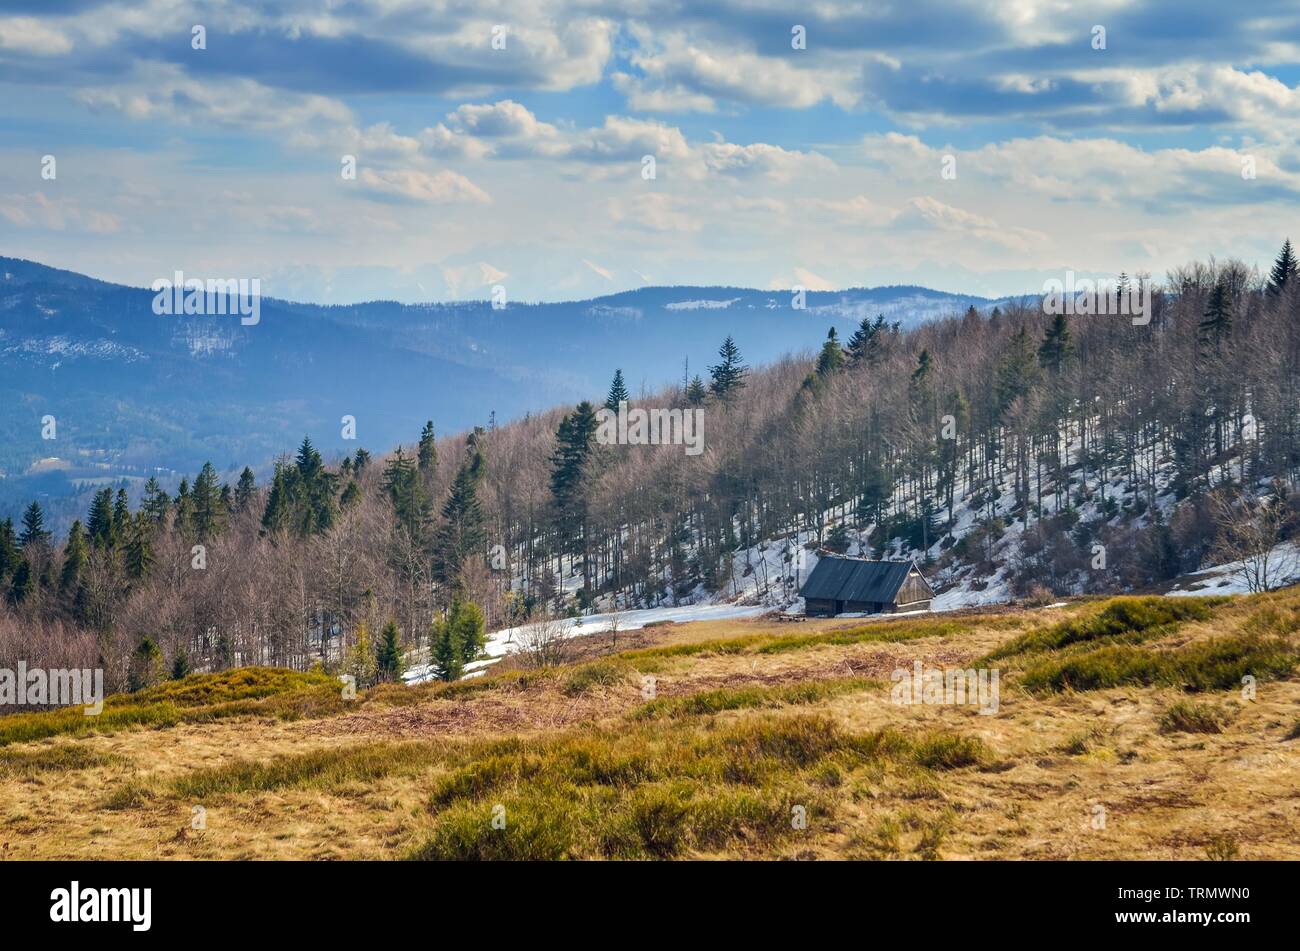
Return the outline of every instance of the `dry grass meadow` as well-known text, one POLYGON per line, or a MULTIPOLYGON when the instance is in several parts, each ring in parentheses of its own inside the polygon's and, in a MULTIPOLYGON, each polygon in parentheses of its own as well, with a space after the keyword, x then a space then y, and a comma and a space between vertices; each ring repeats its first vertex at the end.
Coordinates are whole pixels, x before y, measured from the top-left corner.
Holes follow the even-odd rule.
POLYGON ((110 701, 100 718, 60 712, 0 717, 0 855, 6 858, 344 859, 441 858, 1300 859, 1300 589, 1231 600, 1124 598, 1029 611, 1014 609, 867 621, 728 621, 662 626, 622 635, 617 649, 597 637, 578 645, 574 662, 546 670, 505 669, 460 685, 380 686, 348 701, 326 675, 248 669, 191 677, 110 701), (974 706, 893 704, 889 673, 919 660, 927 667, 995 667, 1001 672, 1000 711, 985 717, 974 706), (1242 694, 1245 674, 1257 680, 1254 699, 1242 694), (644 677, 655 677, 655 699, 643 697, 644 677))

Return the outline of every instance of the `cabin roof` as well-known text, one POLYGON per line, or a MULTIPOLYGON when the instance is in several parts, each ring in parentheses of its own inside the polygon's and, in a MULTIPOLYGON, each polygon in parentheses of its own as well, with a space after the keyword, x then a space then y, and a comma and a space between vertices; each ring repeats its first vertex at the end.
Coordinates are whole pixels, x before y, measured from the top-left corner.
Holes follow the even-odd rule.
POLYGON ((815 599, 886 603, 893 602, 911 570, 917 567, 912 560, 882 561, 828 554, 824 554, 820 559, 800 591, 801 597, 815 599))

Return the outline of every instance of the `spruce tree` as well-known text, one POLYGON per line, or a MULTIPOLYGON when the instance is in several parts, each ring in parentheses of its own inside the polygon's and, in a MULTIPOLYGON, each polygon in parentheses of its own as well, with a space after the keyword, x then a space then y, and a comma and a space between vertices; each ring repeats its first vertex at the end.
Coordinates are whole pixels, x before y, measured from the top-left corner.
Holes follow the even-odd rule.
POLYGON ((130 522, 131 515, 129 505, 129 499, 124 488, 119 488, 116 494, 113 507, 113 522, 114 534, 119 540, 124 537, 127 528, 130 522))
POLYGON ((686 388, 685 393, 685 397, 688 404, 696 407, 701 406, 705 403, 708 393, 707 388, 698 374, 691 379, 686 388))
POLYGON ((462 675, 464 663, 462 646, 459 642, 459 633, 447 617, 433 622, 430 639, 431 645, 431 666, 434 676, 443 681, 455 681, 462 675))
POLYGON ((113 511, 112 490, 106 487, 96 492, 93 498, 88 518, 87 529, 91 544, 98 550, 107 550, 115 546, 117 541, 116 522, 113 511))
POLYGON ((998 414, 1002 415, 1017 398, 1027 395, 1039 381, 1040 371, 1035 350, 1026 328, 1022 325, 1013 336, 1006 349, 994 383, 998 414))
POLYGON ((170 500, 167 493, 161 489, 156 479, 151 476, 145 484, 141 509, 148 517, 155 527, 161 527, 165 524, 170 506, 170 500))
POLYGON ((141 511, 136 514, 127 535, 125 558, 127 576, 133 580, 139 580, 148 575, 154 563, 153 544, 153 524, 147 513, 141 511))
POLYGON ((73 520, 63 552, 63 562, 59 587, 62 594, 75 596, 80 586, 81 578, 88 556, 88 548, 80 520, 73 520))
POLYGON ((724 402, 731 400, 745 384, 745 379, 748 369, 742 362, 739 350, 730 334, 719 348, 720 363, 709 368, 711 377, 710 389, 714 396, 724 402))
POLYGON ((256 491, 256 485, 254 473, 249 467, 245 466, 240 475, 234 493, 234 502, 236 511, 241 512, 246 511, 254 498, 256 491))
POLYGON ((604 405, 612 412, 618 412, 620 402, 624 402, 630 399, 621 369, 617 367, 604 405))
POLYGON ((304 436, 296 460, 297 482, 300 490, 294 514, 295 527, 299 535, 304 536, 324 533, 332 526, 336 511, 336 476, 325 470, 322 459, 308 437, 304 436))
POLYGON ((182 478, 177 490, 177 494, 173 502, 173 528, 181 538, 187 541, 192 541, 194 537, 194 509, 188 479, 182 478))
POLYGON ((435 546, 434 578, 444 585, 454 588, 459 586, 462 569, 466 561, 485 544, 484 519, 478 493, 478 488, 485 470, 485 461, 479 446, 481 433, 478 429, 468 437, 465 457, 458 470, 442 510, 442 520, 435 546))
POLYGON ((10 603, 16 606, 23 603, 30 596, 34 586, 31 562, 25 557, 21 557, 14 571, 8 597, 10 603))
POLYGON ((855 366, 873 362, 879 354, 886 330, 885 320, 882 314, 877 316, 874 322, 869 318, 863 318, 858 328, 849 339, 847 350, 849 362, 855 366))
POLYGON ((144 637, 131 657, 128 673, 128 691, 136 692, 154 684, 162 679, 163 663, 162 653, 152 638, 144 637))
POLYGON ((205 543, 217 537, 224 530, 227 519, 228 509, 221 499, 216 472, 211 463, 207 461, 196 478, 191 492, 193 527, 199 541, 205 543))
POLYGON ((0 583, 10 576, 17 567, 21 557, 17 542, 17 537, 11 518, 7 518, 0 522, 0 583))
POLYGON ((826 340, 819 354, 816 366, 816 373, 819 378, 825 379, 843 367, 846 361, 844 350, 840 346, 835 328, 831 326, 826 340))
POLYGON ((350 508, 359 502, 362 496, 361 490, 359 485, 355 479, 349 479, 343 491, 340 496, 340 508, 345 510, 350 508))
POLYGON ((291 469, 281 463, 277 463, 266 505, 262 517, 262 526, 265 531, 271 533, 287 532, 292 518, 293 491, 292 484, 294 478, 291 469))
POLYGON ((556 447, 551 457, 551 490, 559 550, 570 555, 583 554, 583 566, 584 590, 590 590, 590 582, 586 530, 588 503, 584 481, 588 461, 591 456, 597 424, 594 408, 589 402, 584 401, 562 419, 557 431, 556 447))
POLYGON ((1198 339, 1203 349, 1211 348, 1217 353, 1223 342, 1232 334, 1233 312, 1231 294, 1224 281, 1218 281, 1211 294, 1204 317, 1198 327, 1198 339))
POLYGON ((482 611, 472 602, 458 599, 453 602, 448 615, 448 622, 455 632, 454 640, 459 645, 462 667, 472 663, 480 657, 486 645, 485 623, 482 611))
POLYGON ((1038 351, 1039 365, 1053 374, 1059 374, 1072 354, 1073 350, 1067 316, 1063 314, 1057 314, 1052 324, 1047 330, 1038 351))
POLYGON ((418 469, 424 473, 431 473, 436 470, 437 458, 437 450, 433 424, 430 420, 425 423, 420 436, 417 453, 417 461, 418 469))
POLYGON ((394 682, 400 679, 403 669, 403 662, 400 644, 400 632, 395 620, 390 619, 382 631, 381 639, 376 658, 376 672, 379 680, 387 682, 394 682))
POLYGON ((402 526, 410 539, 418 544, 423 544, 426 523, 429 515, 429 504, 415 461, 406 455, 400 445, 384 468, 380 487, 388 497, 398 524, 402 526))
POLYGON ((1281 294, 1297 275, 1299 267, 1290 242, 1287 237, 1271 271, 1267 290, 1274 295, 1281 294))
POLYGON ((38 502, 32 501, 26 509, 22 518, 23 530, 19 537, 19 546, 25 550, 30 546, 47 543, 53 534, 45 528, 44 513, 38 502))

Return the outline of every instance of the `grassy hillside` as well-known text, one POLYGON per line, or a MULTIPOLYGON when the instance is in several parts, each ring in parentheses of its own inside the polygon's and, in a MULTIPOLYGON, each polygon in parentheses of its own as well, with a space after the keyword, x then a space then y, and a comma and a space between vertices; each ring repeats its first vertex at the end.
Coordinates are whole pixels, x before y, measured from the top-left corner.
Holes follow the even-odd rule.
POLYGON ((1300 858, 1300 677, 1300 589, 1247 598, 1191 600, 1122 598, 1042 610, 854 622, 721 621, 645 630, 633 649, 546 671, 509 670, 462 683, 379 687, 348 701, 328 677, 254 668, 193 677, 108 701, 101 717, 55 712, 0 718, 0 850, 14 858, 798 858, 1300 858), (889 674, 918 661, 927 667, 995 667, 1002 674, 999 712, 985 717, 975 706, 895 704, 889 674), (1257 678, 1254 700, 1242 696, 1241 677, 1257 678))

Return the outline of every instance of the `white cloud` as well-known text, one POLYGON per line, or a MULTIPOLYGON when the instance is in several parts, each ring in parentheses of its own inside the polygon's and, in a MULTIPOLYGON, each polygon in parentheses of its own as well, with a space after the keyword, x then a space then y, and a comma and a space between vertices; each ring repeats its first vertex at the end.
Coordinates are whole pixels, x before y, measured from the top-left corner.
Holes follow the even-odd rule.
POLYGON ((409 169, 374 170, 364 167, 358 174, 358 181, 373 192, 428 204, 444 204, 461 202, 478 203, 491 203, 491 198, 487 193, 461 174, 445 169, 432 173, 409 169))
POLYGON ((26 52, 39 56, 54 56, 68 53, 73 47, 72 40, 62 31, 35 18, 23 17, 0 18, 0 49, 26 52))

